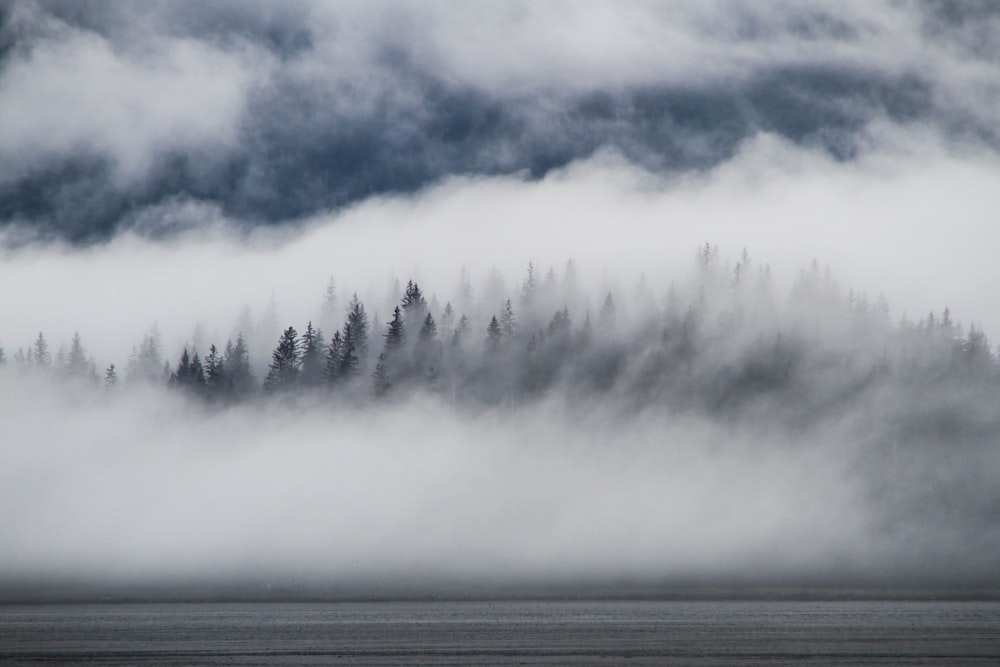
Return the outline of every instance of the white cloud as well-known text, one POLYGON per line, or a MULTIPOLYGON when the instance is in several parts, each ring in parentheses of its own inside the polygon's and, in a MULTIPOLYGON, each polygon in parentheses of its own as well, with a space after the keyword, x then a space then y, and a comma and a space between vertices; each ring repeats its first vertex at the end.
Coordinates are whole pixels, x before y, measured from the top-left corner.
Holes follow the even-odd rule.
POLYGON ((18 20, 48 23, 42 36, 29 44, 23 44, 6 59, 0 77, 0 180, 12 180, 51 160, 83 152, 113 159, 116 179, 123 184, 141 178, 158 155, 174 150, 212 155, 213 151, 234 149, 238 138, 238 127, 250 88, 268 76, 268 59, 250 45, 224 51, 202 41, 186 38, 163 38, 155 34, 127 48, 115 45, 100 35, 56 23, 55 19, 23 11, 18 20))

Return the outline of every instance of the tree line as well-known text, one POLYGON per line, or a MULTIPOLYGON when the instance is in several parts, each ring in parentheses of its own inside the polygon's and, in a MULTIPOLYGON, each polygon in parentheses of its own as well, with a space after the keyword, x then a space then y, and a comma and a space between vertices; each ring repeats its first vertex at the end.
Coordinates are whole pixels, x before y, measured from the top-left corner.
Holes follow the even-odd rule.
MULTIPOLYGON (((43 333, 9 359, 0 346, 0 365, 118 391, 143 383, 163 384, 194 399, 217 405, 307 396, 339 402, 393 401, 419 394, 433 395, 458 406, 523 405, 558 392, 578 402, 601 401, 630 410, 653 406, 738 418, 764 408, 788 421, 809 421, 848 407, 880 387, 893 386, 908 396, 921 387, 928 391, 1000 385, 997 358, 981 328, 957 324, 947 308, 914 321, 904 317, 893 325, 886 301, 850 291, 845 296, 831 273, 815 263, 801 272, 785 299, 775 296, 768 266, 755 266, 745 251, 735 263, 720 262, 717 248, 706 244, 698 252, 690 278, 657 296, 641 283, 629 296, 606 291, 593 301, 576 287, 572 263, 559 279, 552 269, 541 279, 530 262, 516 292, 503 294, 488 284, 476 308, 468 297, 461 302, 475 312, 461 313, 449 302, 442 307, 411 279, 402 289, 389 319, 371 322, 364 303, 354 294, 331 334, 309 321, 302 327, 285 326, 273 344, 267 366, 255 368, 245 333, 201 351, 186 345, 174 361, 166 359, 155 327, 136 345, 122 370, 113 363, 99 372, 77 332, 68 347, 53 355, 43 333), (495 300, 493 309, 480 306, 495 300)), ((324 302, 330 310, 336 302, 336 286, 331 280, 324 302)), ((455 293, 469 295, 466 275, 455 293)), ((993 398, 989 414, 1000 414, 1000 405, 993 398)))

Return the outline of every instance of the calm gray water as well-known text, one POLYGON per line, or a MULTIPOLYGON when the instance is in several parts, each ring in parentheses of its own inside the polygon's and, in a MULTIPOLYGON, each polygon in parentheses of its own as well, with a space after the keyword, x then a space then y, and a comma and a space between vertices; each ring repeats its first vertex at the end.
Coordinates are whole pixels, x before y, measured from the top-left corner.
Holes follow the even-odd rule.
POLYGON ((737 602, 561 601, 557 602, 417 602, 246 604, 137 604, 0 606, 0 664, 206 664, 210 665, 305 664, 394 665, 413 664, 494 665, 741 665, 764 664, 827 665, 1000 665, 1000 602, 827 602, 743 601, 737 602))

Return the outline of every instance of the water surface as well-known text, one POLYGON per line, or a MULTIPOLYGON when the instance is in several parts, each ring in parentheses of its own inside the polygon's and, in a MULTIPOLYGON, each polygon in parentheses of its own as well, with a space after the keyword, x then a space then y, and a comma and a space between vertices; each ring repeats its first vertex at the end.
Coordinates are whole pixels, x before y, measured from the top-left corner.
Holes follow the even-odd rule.
POLYGON ((504 601, 496 602, 206 603, 34 605, 0 605, 0 664, 205 664, 209 665, 308 664, 395 665, 412 664, 493 665, 733 665, 772 664, 821 665, 1000 665, 1000 602, 866 601, 811 602, 767 601, 504 601))

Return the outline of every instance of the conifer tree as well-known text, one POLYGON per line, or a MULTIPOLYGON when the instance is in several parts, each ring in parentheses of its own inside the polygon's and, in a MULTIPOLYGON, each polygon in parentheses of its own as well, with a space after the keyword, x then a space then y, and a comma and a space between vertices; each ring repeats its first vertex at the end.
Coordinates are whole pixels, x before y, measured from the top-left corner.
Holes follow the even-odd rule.
POLYGON ((191 359, 189 385, 192 389, 201 390, 206 386, 206 379, 203 365, 197 351, 195 350, 191 359))
POLYGON ((242 330, 238 335, 235 345, 231 341, 227 341, 223 362, 228 385, 235 398, 240 398, 252 393, 255 384, 253 371, 251 366, 248 347, 242 330))
MULTIPOLYGON (((158 327, 154 324, 150 331, 146 334, 138 347, 134 348, 127 365, 126 376, 129 381, 159 382, 164 379, 163 368, 168 363, 163 359, 159 332, 158 327)), ((166 377, 170 376, 168 364, 166 377)))
POLYGON ((451 341, 451 346, 457 349, 461 349, 465 342, 471 327, 468 317, 463 314, 455 328, 451 341))
POLYGON ((402 349, 405 343, 406 335, 402 309, 398 306, 394 310, 393 318, 388 324, 384 339, 385 353, 390 354, 402 349))
POLYGON ((345 324, 350 324, 352 331, 352 341, 356 355, 359 361, 359 367, 363 367, 367 363, 368 357, 369 320, 363 304, 355 293, 352 298, 348 308, 347 321, 345 324))
POLYGON ((429 344, 436 340, 437 331, 437 327, 431 313, 427 313, 425 317, 420 330, 418 333, 418 342, 425 345, 429 344))
POLYGON ((427 303, 418 285, 411 280, 407 284, 401 303, 403 318, 406 324, 414 328, 418 327, 423 320, 427 309, 427 303))
POLYGON ((384 352, 379 355, 373 375, 373 383, 372 387, 373 395, 377 398, 383 398, 390 390, 392 386, 388 378, 386 366, 386 356, 384 352))
POLYGON ((322 382, 324 373, 324 360, 323 339, 321 331, 314 329, 310 320, 300 342, 301 352, 301 383, 306 386, 316 386, 322 382))
POLYGON ((529 262, 525 279, 523 283, 520 298, 522 307, 528 309, 534 305, 536 294, 538 288, 533 263, 529 262))
POLYGON ((225 363, 222 355, 214 344, 209 347, 209 353, 206 357, 204 362, 206 387, 209 398, 214 399, 226 393, 230 386, 225 369, 225 363))
POLYGON ((417 337, 417 342, 414 348, 414 363, 417 369, 425 369, 436 364, 437 360, 436 348, 437 346, 437 327, 432 314, 427 312, 417 337))
POLYGON ((516 317, 513 310, 511 299, 507 299, 501 312, 499 321, 503 335, 509 338, 513 337, 516 332, 517 326, 516 317))
POLYGON ((338 330, 331 338, 325 355, 324 378, 329 385, 339 380, 340 370, 342 347, 342 336, 338 330))
POLYGON ((487 333, 485 341, 485 350, 488 355, 492 356, 497 354, 500 350, 502 339, 502 330, 496 316, 492 316, 487 329, 487 333))
POLYGON ((272 354, 272 359, 267 376, 264 382, 264 390, 269 393, 289 389, 295 385, 300 368, 299 343, 297 331, 291 325, 282 334, 277 345, 272 354))
POLYGON ((348 379, 355 376, 359 373, 360 367, 359 359, 356 350, 353 327, 350 321, 345 323, 344 332, 341 343, 340 360, 338 371, 339 376, 344 379, 348 379))
POLYGON ((321 309, 320 328, 327 328, 327 330, 335 326, 339 301, 336 282, 333 276, 330 276, 325 292, 321 309))
POLYGON ((176 370, 171 373, 169 380, 169 384, 173 386, 186 386, 190 384, 191 380, 191 362, 188 349, 185 345, 180 358, 176 370))
POLYGON ((70 377, 81 379, 87 378, 90 374, 90 366, 85 353, 79 333, 77 331, 73 337, 68 355, 67 355, 65 367, 66 374, 70 377))
POLYGON ((32 347, 32 358, 35 366, 46 368, 51 366, 51 356, 47 342, 42 332, 39 333, 32 347))
POLYGON ((442 337, 446 339, 449 337, 454 327, 454 310, 450 302, 448 302, 443 309, 440 320, 440 326, 442 337))
POLYGON ((111 389, 115 387, 118 382, 118 378, 115 366, 112 362, 105 371, 104 378, 104 383, 106 388, 111 389))

